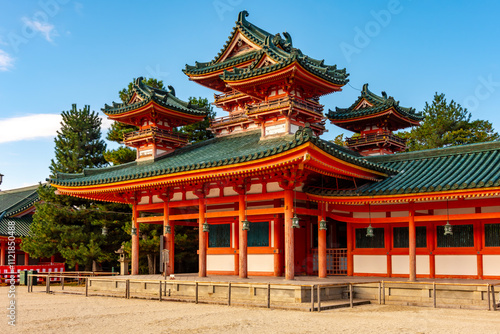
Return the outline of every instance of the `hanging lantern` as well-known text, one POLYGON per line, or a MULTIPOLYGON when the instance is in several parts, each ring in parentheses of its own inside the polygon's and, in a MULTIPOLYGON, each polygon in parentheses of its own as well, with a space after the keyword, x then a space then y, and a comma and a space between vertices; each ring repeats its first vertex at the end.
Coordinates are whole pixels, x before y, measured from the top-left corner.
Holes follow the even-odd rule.
POLYGON ((132 226, 131 233, 133 236, 137 235, 137 228, 133 227, 132 226))
POLYGON ((171 227, 170 225, 166 225, 165 228, 165 234, 171 234, 171 227))
POLYGON ((446 224, 444 227, 444 233, 445 237, 447 235, 453 235, 452 226, 449 222, 448 220, 446 224))
POLYGON ((106 236, 108 233, 108 228, 105 226, 103 226, 102 229, 102 235, 106 236))
POLYGON ((209 226, 207 221, 205 221, 202 226, 202 231, 205 232, 209 232, 209 226))
POLYGON ((293 218, 291 219, 292 223, 292 228, 300 228, 299 219, 296 214, 295 214, 293 218))
POLYGON ((374 237, 374 230, 370 223, 368 227, 367 228, 366 237, 374 237))
POLYGON ((248 220, 244 220, 243 222, 242 220, 242 230, 244 230, 249 231, 250 229, 250 222, 248 220))
POLYGON ((322 230, 327 230, 327 224, 326 220, 322 219, 319 223, 319 229, 322 230))

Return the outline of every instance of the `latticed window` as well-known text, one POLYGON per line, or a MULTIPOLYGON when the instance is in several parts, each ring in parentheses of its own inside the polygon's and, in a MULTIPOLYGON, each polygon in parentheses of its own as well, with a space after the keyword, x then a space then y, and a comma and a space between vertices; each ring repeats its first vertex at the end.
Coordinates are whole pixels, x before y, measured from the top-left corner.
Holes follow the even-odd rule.
POLYGON ((498 224, 484 224, 485 240, 485 247, 500 247, 500 224, 496 223, 498 224))
MULTIPOLYGON (((409 227, 393 227, 393 248, 409 248, 409 227)), ((416 226, 416 248, 424 248, 427 246, 426 237, 426 226, 416 226)))
POLYGON ((209 236, 209 247, 230 247, 230 224, 214 224, 210 225, 209 236))
POLYGON ((247 243, 248 247, 269 247, 269 222, 256 222, 250 224, 250 229, 247 235, 247 243))
POLYGON ((374 236, 372 237, 367 237, 366 234, 367 231, 366 228, 357 228, 355 230, 356 248, 385 248, 384 237, 384 228, 373 228, 374 236))
POLYGON ((437 247, 474 247, 474 240, 473 225, 472 224, 468 225, 452 225, 453 235, 444 235, 444 225, 437 226, 437 247))

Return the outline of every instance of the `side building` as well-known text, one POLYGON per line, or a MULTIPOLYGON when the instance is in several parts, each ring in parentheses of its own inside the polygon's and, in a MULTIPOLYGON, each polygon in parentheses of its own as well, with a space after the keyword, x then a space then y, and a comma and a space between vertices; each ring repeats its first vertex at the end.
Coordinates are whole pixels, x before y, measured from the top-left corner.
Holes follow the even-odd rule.
POLYGON ((32 258, 29 254, 22 251, 20 246, 22 242, 21 238, 29 235, 35 209, 35 203, 39 201, 39 197, 37 191, 39 185, 33 186, 3 191, 0 191, 0 277, 7 278, 11 272, 18 273, 23 270, 35 270, 39 272, 63 272, 65 267, 64 263, 59 262, 55 262, 56 258, 44 259, 32 258), (11 242, 15 242, 15 251, 11 250, 11 242))

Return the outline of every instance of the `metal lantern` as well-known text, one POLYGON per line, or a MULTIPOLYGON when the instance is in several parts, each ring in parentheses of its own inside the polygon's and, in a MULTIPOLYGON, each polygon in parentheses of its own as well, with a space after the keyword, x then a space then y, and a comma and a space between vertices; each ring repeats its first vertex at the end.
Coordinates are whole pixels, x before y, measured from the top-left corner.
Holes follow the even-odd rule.
POLYGON ((368 227, 367 228, 366 237, 374 237, 374 230, 370 223, 368 227))
POLYGON ((449 222, 448 220, 446 224, 444 227, 444 233, 445 237, 447 235, 453 235, 452 226, 449 222))
POLYGON ((244 230, 249 231, 250 229, 250 222, 248 220, 244 220, 243 222, 242 220, 242 230, 244 230))
POLYGON ((103 226, 102 229, 102 235, 106 236, 108 233, 108 228, 105 226, 103 226))
POLYGON ((209 232, 209 225, 207 221, 205 221, 202 226, 202 231, 205 232, 209 232))
POLYGON ((319 223, 319 229, 322 230, 327 230, 327 224, 326 220, 322 219, 319 223))
POLYGON ((132 226, 131 233, 133 236, 137 235, 137 228, 133 227, 132 226))
POLYGON ((300 228, 299 221, 299 219, 295 213, 294 216, 291 220, 292 222, 292 228, 300 228))
POLYGON ((171 234, 171 227, 170 225, 166 225, 165 228, 165 234, 171 234))

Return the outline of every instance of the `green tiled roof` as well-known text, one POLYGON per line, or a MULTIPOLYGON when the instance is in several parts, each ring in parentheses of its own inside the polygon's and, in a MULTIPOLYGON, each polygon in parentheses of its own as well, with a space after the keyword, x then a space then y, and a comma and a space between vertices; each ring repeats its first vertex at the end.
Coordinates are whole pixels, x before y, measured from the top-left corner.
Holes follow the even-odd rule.
POLYGON ((414 108, 407 108, 399 106, 399 101, 395 101, 393 97, 388 97, 386 93, 382 91, 382 96, 379 96, 371 92, 368 88, 368 84, 364 84, 361 94, 355 102, 349 108, 338 108, 337 106, 335 111, 329 110, 327 117, 332 121, 353 119, 365 116, 376 114, 392 107, 402 116, 414 121, 422 121, 424 117, 422 113, 416 113, 414 108), (364 98, 374 106, 362 108, 356 110, 354 109, 364 98))
POLYGON ((30 227, 33 221, 32 215, 26 215, 19 218, 3 218, 0 222, 0 236, 9 236, 8 231, 8 226, 14 226, 14 237, 24 237, 29 235, 30 231, 30 227))
POLYGON ((114 101, 112 106, 105 104, 105 108, 101 110, 107 115, 118 115, 141 107, 147 104, 151 101, 153 101, 167 108, 187 114, 205 116, 207 113, 207 108, 203 107, 193 106, 190 102, 186 102, 181 100, 175 96, 175 91, 172 86, 168 86, 169 90, 158 89, 145 84, 142 77, 138 77, 135 81, 132 88, 133 92, 137 94, 143 101, 132 103, 115 103, 114 101))
POLYGON ((224 80, 237 80, 250 77, 264 73, 268 73, 277 70, 297 61, 306 69, 312 73, 321 77, 335 84, 343 85, 347 84, 349 74, 347 74, 345 69, 338 69, 335 65, 331 66, 325 65, 323 60, 317 60, 304 55, 300 50, 293 47, 292 39, 289 33, 283 32, 284 39, 280 34, 273 35, 247 21, 248 11, 243 11, 238 14, 238 19, 227 41, 217 56, 211 62, 201 63, 196 62, 195 66, 187 65, 183 72, 189 75, 198 75, 232 67, 254 58, 253 64, 249 67, 245 69, 240 69, 234 68, 234 72, 225 71, 221 78, 224 80), (241 55, 227 59, 222 62, 218 62, 228 47, 238 31, 254 43, 262 47, 260 51, 250 51, 241 55), (278 63, 255 70, 255 66, 265 54, 278 63))
POLYGON ((289 135, 260 141, 261 132, 260 130, 234 135, 214 138, 200 143, 178 149, 172 153, 162 157, 151 163, 139 163, 135 162, 114 167, 95 169, 86 169, 82 174, 58 174, 56 178, 48 180, 51 184, 69 186, 80 186, 104 184, 123 181, 201 169, 235 164, 248 161, 256 160, 284 152, 307 142, 311 142, 327 153, 344 161, 372 170, 392 174, 397 171, 368 161, 353 152, 312 136, 310 129, 305 128, 294 135, 289 135))
MULTIPOLYGON (((475 144, 389 155, 366 157, 368 161, 390 168, 397 169, 399 173, 376 183, 369 183, 357 189, 338 191, 324 191, 323 195, 340 196, 368 196, 419 193, 460 190, 495 187, 500 187, 500 141, 475 144)), ((309 189, 308 192, 321 194, 321 190, 309 189)))
POLYGON ((6 211, 4 217, 10 217, 15 215, 26 210, 32 206, 40 199, 37 192, 38 186, 37 184, 36 186, 32 186, 23 188, 4 191, 0 191, 0 214, 6 211))

